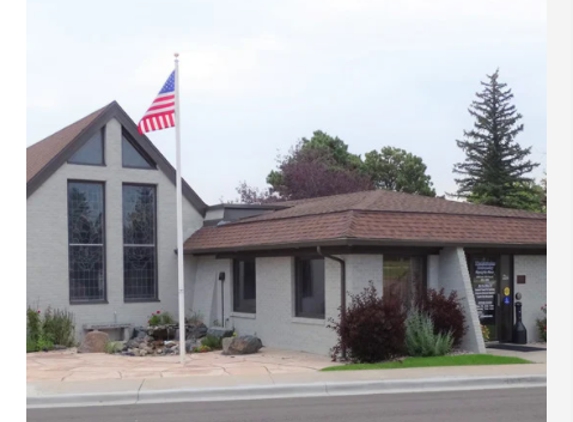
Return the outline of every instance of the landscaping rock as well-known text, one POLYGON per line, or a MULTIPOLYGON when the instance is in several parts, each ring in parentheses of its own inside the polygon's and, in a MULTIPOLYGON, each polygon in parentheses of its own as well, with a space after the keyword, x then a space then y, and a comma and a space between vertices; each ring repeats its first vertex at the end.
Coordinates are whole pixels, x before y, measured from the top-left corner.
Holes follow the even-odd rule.
POLYGON ((204 324, 200 323, 196 325, 190 325, 186 327, 188 334, 189 337, 198 339, 206 336, 208 331, 208 327, 204 324))
POLYGON ((232 338, 227 350, 227 354, 234 355, 250 354, 257 353, 259 349, 263 347, 261 340, 258 337, 247 335, 232 338))
POLYGON ((235 338, 233 337, 226 337, 222 339, 222 354, 227 355, 229 354, 229 348, 231 344, 235 338))
POLYGON ((101 331, 93 330, 95 331, 88 332, 85 336, 77 351, 79 353, 105 353, 106 349, 106 345, 109 340, 109 337, 107 333, 101 331))
POLYGON ((139 347, 140 343, 141 345, 142 339, 140 338, 135 338, 131 339, 126 342, 126 346, 129 348, 139 347))
POLYGON ((133 329, 132 338, 139 338, 144 339, 147 334, 147 330, 144 328, 146 327, 138 326, 140 327, 136 327, 133 329))
POLYGON ((195 347, 199 347, 201 345, 201 341, 200 340, 190 339, 185 342, 186 353, 192 353, 192 352, 195 347))
POLYGON ((207 331, 206 335, 215 337, 219 338, 232 337, 233 335, 233 330, 221 327, 210 327, 207 331))

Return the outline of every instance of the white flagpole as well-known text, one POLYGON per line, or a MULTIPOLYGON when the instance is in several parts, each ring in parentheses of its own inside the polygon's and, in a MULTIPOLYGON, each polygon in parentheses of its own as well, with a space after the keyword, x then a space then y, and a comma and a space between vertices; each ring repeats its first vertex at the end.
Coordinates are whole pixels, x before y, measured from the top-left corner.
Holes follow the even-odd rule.
POLYGON ((185 364, 185 356, 186 352, 185 341, 186 337, 185 328, 185 307, 184 284, 184 264, 182 211, 182 187, 181 164, 180 126, 179 97, 179 73, 178 66, 179 62, 178 58, 179 54, 175 52, 175 120, 176 142, 176 190, 177 218, 177 249, 178 271, 178 287, 179 309, 179 346, 180 360, 181 364, 185 364))

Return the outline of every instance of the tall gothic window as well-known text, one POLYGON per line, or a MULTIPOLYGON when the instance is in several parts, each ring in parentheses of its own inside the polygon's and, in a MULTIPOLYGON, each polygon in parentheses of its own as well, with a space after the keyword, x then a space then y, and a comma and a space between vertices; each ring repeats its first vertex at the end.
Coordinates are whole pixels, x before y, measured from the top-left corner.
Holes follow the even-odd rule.
POLYGON ((100 182, 89 182, 69 181, 68 186, 68 229, 70 302, 74 303, 106 301, 105 267, 105 255, 104 246, 105 242, 104 195, 104 184, 100 182))
POLYGON ((124 300, 130 301, 158 300, 157 283, 156 224, 156 191, 155 186, 145 185, 123 184, 123 226, 124 280, 124 300))

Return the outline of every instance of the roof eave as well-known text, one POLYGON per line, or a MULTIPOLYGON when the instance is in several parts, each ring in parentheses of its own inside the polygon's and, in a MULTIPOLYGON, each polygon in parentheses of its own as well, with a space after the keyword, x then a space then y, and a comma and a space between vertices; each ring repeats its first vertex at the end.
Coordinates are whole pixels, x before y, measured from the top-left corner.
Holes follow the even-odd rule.
POLYGON ((513 248, 528 249, 545 249, 547 245, 536 243, 490 243, 470 241, 417 240, 407 239, 379 239, 345 238, 337 238, 333 239, 322 239, 299 242, 287 243, 265 244, 248 245, 237 247, 205 248, 186 248, 184 254, 189 255, 208 255, 222 253, 233 253, 247 251, 262 251, 284 249, 295 249, 322 246, 326 247, 331 246, 394 246, 398 247, 402 246, 421 247, 436 247, 440 248, 447 247, 482 248, 492 248, 509 249, 513 248))

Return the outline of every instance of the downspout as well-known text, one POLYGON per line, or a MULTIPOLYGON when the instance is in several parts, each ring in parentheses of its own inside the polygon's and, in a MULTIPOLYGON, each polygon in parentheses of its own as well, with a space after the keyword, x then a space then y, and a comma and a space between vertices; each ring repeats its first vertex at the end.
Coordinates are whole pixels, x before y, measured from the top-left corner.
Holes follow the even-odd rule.
MULTIPOLYGON (((340 282, 341 288, 341 318, 340 322, 341 328, 341 336, 344 336, 346 319, 346 267, 345 262, 343 259, 330 255, 322 253, 320 246, 317 246, 317 253, 322 257, 331 259, 340 263, 341 271, 341 278, 340 282)), ((341 348, 342 359, 346 360, 347 357, 345 339, 341 337, 341 348)))

